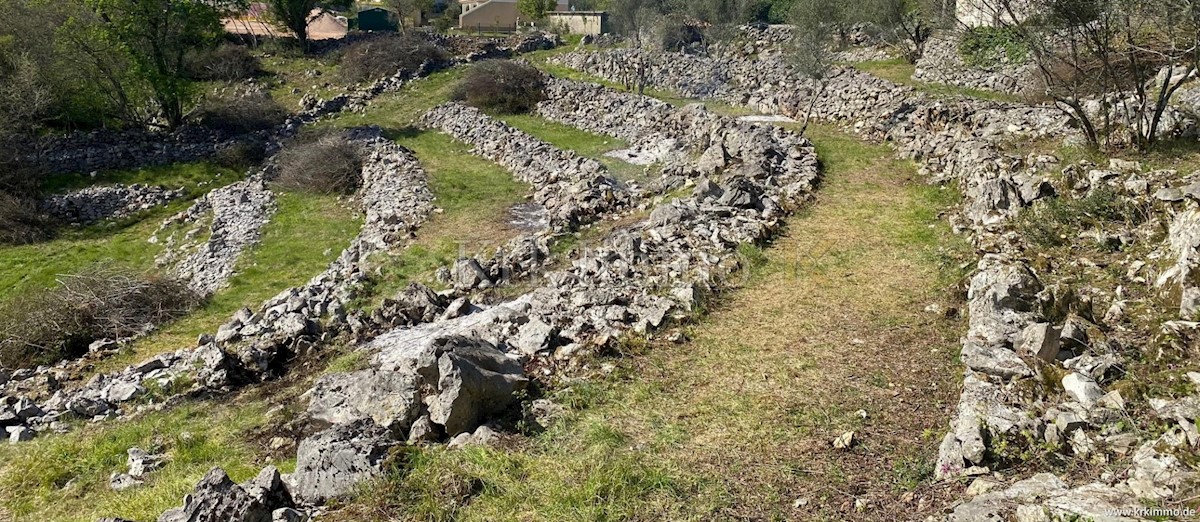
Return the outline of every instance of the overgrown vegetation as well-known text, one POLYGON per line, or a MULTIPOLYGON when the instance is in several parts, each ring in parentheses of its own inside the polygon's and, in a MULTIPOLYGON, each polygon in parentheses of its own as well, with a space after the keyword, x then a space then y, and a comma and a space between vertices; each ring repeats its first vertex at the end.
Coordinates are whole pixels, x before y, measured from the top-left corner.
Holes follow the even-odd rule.
POLYGON ((181 282, 165 277, 140 274, 111 265, 99 265, 81 273, 60 277, 57 287, 48 290, 34 291, 0 303, 0 366, 21 368, 41 364, 49 364, 84 354, 90 344, 98 339, 128 337, 185 314, 200 302, 199 296, 181 282))
POLYGON ((250 52, 246 46, 225 43, 215 47, 199 49, 189 54, 186 64, 186 68, 189 76, 195 80, 220 81, 236 81, 254 77, 262 72, 260 60, 250 52))
POLYGON ((964 32, 959 43, 959 53, 967 64, 979 67, 988 67, 1003 63, 1014 64, 1020 64, 1026 62, 1029 57, 1029 49, 1027 44, 1022 40, 1019 32, 1010 27, 1001 27, 982 26, 971 28, 964 32))
POLYGON ((354 82, 369 81, 391 76, 400 72, 414 73, 425 64, 435 67, 440 67, 447 63, 451 57, 448 52, 413 33, 403 33, 364 40, 352 44, 344 53, 340 63, 340 73, 347 81, 354 82))
POLYGON ((1037 0, 1031 1, 999 0, 995 5, 1008 25, 1005 30, 1018 35, 1036 67, 1048 98, 1077 124, 1090 146, 1095 148, 1132 143, 1144 152, 1160 141, 1160 128, 1171 98, 1190 78, 1200 64, 1200 2, 1193 0, 1117 0, 1081 1, 1037 0))
MULTIPOLYGON (((37 196, 38 192, 37 181, 41 176, 37 169, 12 157, 16 150, 15 146, 0 153, 0 245, 18 245, 31 243, 47 239, 53 235, 53 222, 39 210, 37 196)), ((0 147, 6 144, 0 138, 0 147)))
POLYGON ((511 114, 516 114, 528 112, 544 99, 545 79, 540 70, 528 64, 506 60, 485 60, 472 66, 457 86, 453 94, 454 99, 485 110, 511 114))
POLYGON ((258 91, 242 91, 231 87, 206 97, 195 110, 193 116, 200 125, 232 135, 267 130, 283 122, 289 113, 266 92, 258 91))
POLYGON ((362 160, 358 147, 349 141, 342 132, 307 132, 287 143, 274 159, 279 170, 273 182, 276 186, 289 190, 323 194, 351 194, 361 185, 362 160))
POLYGON ((1147 219, 1151 209, 1126 198, 1111 188, 1098 187, 1085 197, 1077 199, 1066 197, 1052 198, 1021 213, 1016 227, 1031 243, 1044 247, 1060 246, 1077 241, 1080 233, 1096 229, 1102 229, 1105 225, 1118 224, 1134 227, 1147 219))

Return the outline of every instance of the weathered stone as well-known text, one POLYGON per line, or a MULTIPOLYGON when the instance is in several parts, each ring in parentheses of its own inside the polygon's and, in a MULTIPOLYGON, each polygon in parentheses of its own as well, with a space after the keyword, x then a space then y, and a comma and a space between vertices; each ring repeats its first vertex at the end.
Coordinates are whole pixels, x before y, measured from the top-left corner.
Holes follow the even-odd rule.
POLYGON ((358 484, 381 473, 383 463, 390 448, 396 444, 389 431, 376 425, 369 419, 362 419, 348 424, 336 425, 302 441, 298 447, 296 469, 289 479, 291 493, 297 500, 308 503, 319 504, 351 494, 358 484))
POLYGON ((315 419, 332 424, 347 424, 361 419, 370 418, 378 425, 398 433, 405 433, 417 418, 421 401, 419 394, 418 375, 398 372, 370 369, 349 373, 336 373, 321 377, 314 386, 308 412, 315 419))
POLYGON ((486 416, 500 413, 513 402, 515 392, 524 388, 528 381, 524 376, 520 364, 506 356, 491 344, 485 341, 453 336, 441 342, 438 364, 439 377, 438 384, 439 393, 429 404, 430 419, 435 423, 443 426, 447 434, 452 436, 474 429, 486 416))
POLYGON ((271 522, 272 508, 263 504, 231 480, 221 468, 212 468, 197 485, 192 493, 185 497, 183 506, 166 511, 159 517, 158 522, 271 522))

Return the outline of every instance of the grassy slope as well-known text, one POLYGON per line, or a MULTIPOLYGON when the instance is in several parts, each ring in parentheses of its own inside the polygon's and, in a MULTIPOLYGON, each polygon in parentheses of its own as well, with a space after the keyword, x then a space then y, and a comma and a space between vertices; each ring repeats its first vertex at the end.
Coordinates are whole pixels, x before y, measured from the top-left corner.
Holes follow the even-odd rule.
MULTIPOLYGON (((148 243, 148 239, 164 218, 187 207, 190 203, 186 201, 177 201, 165 207, 147 211, 126 219, 108 221, 85 227, 64 229, 54 241, 18 246, 0 246, 0 300, 30 289, 54 286, 57 275, 77 272, 97 262, 114 261, 138 270, 153 269, 153 259, 161 250, 161 246, 148 243)), ((189 199, 197 197, 208 190, 241 179, 237 172, 202 163, 173 165, 136 170, 102 172, 95 178, 79 175, 59 175, 48 178, 43 187, 47 192, 62 192, 95 184, 132 183, 150 183, 173 188, 187 188, 189 199)))
POLYGON ((130 421, 90 426, 64 435, 47 436, 16 446, 0 445, 0 509, 16 520, 42 520, 92 522, 103 516, 120 516, 135 520, 155 520, 161 512, 180 503, 183 497, 212 466, 222 466, 234 480, 245 480, 254 476, 260 468, 253 449, 240 434, 264 422, 267 413, 263 404, 243 403, 234 408, 210 404, 190 404, 130 421), (164 450, 171 460, 164 468, 153 473, 146 485, 122 492, 113 492, 108 485, 109 473, 126 471, 127 449, 134 446, 149 450, 164 450))
POLYGON ((201 333, 212 333, 240 307, 256 308, 263 301, 290 287, 302 284, 325 269, 329 262, 335 259, 357 233, 361 222, 355 211, 333 196, 298 193, 281 193, 278 199, 278 211, 264 228, 260 244, 246 253, 238 263, 237 272, 228 285, 203 306, 182 319, 166 325, 118 356, 107 359, 98 364, 96 371, 112 370, 153 355, 192 346, 201 333))
POLYGON ((790 220, 788 234, 750 260, 757 266, 746 281, 700 324, 690 327, 688 344, 656 343, 616 362, 616 372, 554 392, 558 401, 571 407, 566 421, 548 432, 498 449, 421 450, 410 455, 408 465, 368 494, 363 505, 339 514, 341 520, 396 516, 435 520, 575 520, 781 518, 842 520, 857 498, 870 499, 874 508, 855 517, 883 520, 910 518, 920 499, 937 493, 924 488, 957 382, 956 339, 962 325, 921 311, 927 304, 941 300, 944 288, 956 275, 941 266, 938 245, 958 244, 937 216, 956 192, 921 184, 911 163, 890 160, 891 151, 821 128, 811 130, 828 172, 816 206, 790 220), (857 430, 860 443, 848 453, 830 449, 830 441, 844 430, 857 430), (810 500, 798 511, 791 506, 797 497, 810 500))

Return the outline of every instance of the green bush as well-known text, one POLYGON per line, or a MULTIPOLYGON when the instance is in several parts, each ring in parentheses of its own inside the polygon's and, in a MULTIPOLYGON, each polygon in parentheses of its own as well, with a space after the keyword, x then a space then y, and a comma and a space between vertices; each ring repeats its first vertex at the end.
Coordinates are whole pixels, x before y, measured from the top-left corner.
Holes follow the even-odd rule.
POLYGON ((1018 64, 1025 63, 1029 58, 1029 47, 1022 39, 1020 34, 1016 29, 1007 27, 985 27, 971 28, 965 32, 959 43, 959 53, 968 65, 983 67, 993 66, 1003 62, 1018 64))
POLYGON ((528 112, 544 99, 545 79, 542 73, 532 65, 506 60, 486 60, 473 65, 456 87, 453 93, 453 99, 481 109, 510 114, 516 114, 528 112))

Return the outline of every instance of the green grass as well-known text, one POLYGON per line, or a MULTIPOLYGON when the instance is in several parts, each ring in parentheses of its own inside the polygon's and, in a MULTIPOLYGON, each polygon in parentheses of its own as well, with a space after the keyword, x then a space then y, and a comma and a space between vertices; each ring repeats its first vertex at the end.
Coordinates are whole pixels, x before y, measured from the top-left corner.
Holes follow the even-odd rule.
POLYGON ((646 178, 646 167, 632 164, 615 158, 605 156, 605 153, 629 147, 626 141, 581 130, 571 126, 549 120, 533 114, 520 114, 516 115, 492 115, 496 118, 515 128, 562 149, 572 151, 582 156, 594 159, 603 164, 615 178, 623 180, 641 180, 646 178))
POLYGON ((290 287, 301 285, 325 269, 329 263, 339 255, 357 233, 361 223, 355 212, 334 196, 299 193, 280 193, 278 199, 278 211, 264 227, 260 244, 244 254, 237 266, 237 272, 226 288, 220 291, 203 306, 182 319, 163 326, 148 337, 135 343, 130 350, 100 363, 96 371, 115 369, 156 354, 194 345, 196 338, 203 333, 212 333, 237 310, 245 306, 255 310, 265 300, 290 287))
POLYGON ((300 56, 293 50, 285 50, 268 55, 259 56, 265 74, 262 81, 272 97, 291 112, 299 112, 299 100, 307 94, 313 94, 323 100, 339 93, 344 87, 337 73, 338 67, 334 60, 326 57, 300 56), (321 75, 314 77, 309 77, 309 71, 317 71, 321 75), (292 93, 293 89, 299 89, 301 93, 292 93))
POLYGON ((372 279, 376 298, 389 297, 412 281, 433 284, 433 275, 437 268, 450 265, 460 256, 488 252, 519 233, 509 224, 509 208, 522 201, 530 187, 515 180, 510 173, 498 165, 471 154, 468 146, 441 133, 427 131, 400 133, 397 142, 413 151, 428 176, 430 188, 436 198, 435 204, 444 211, 435 215, 417 233, 417 239, 409 247, 394 255, 384 255, 374 261, 380 264, 379 273, 372 279))
POLYGON ((46 191, 55 192, 77 189, 92 184, 131 183, 153 183, 175 188, 187 188, 189 193, 185 199, 120 220, 110 220, 79 228, 63 228, 52 241, 16 246, 0 246, 0 300, 31 290, 52 287, 59 275, 79 272, 99 262, 112 261, 141 272, 154 269, 154 258, 163 248, 147 241, 163 219, 191 205, 187 200, 198 196, 203 192, 241 179, 236 172, 201 163, 197 164, 181 164, 136 170, 102 172, 96 178, 80 175, 59 175, 48 178, 43 186, 46 191))
POLYGON ((124 422, 84 426, 68 434, 43 436, 25 444, 0 446, 0 507, 18 520, 92 521, 105 516, 118 516, 135 520, 155 520, 162 511, 181 504, 183 497, 212 466, 221 466, 237 482, 256 476, 262 464, 256 458, 256 450, 244 439, 245 433, 264 422, 266 414, 263 404, 243 404, 236 407, 220 407, 209 404, 192 403, 124 422), (109 473, 126 471, 127 449, 135 446, 143 449, 164 451, 170 457, 165 467, 152 473, 146 484, 123 492, 113 492, 108 485, 109 473))
POLYGON ((201 162, 199 163, 183 163, 126 170, 112 170, 98 172, 96 176, 77 173, 52 175, 47 177, 42 184, 42 190, 48 193, 55 193, 81 189, 86 187, 120 184, 135 184, 160 185, 170 188, 186 188, 188 198, 195 198, 215 188, 226 185, 241 179, 240 173, 231 169, 201 162))

